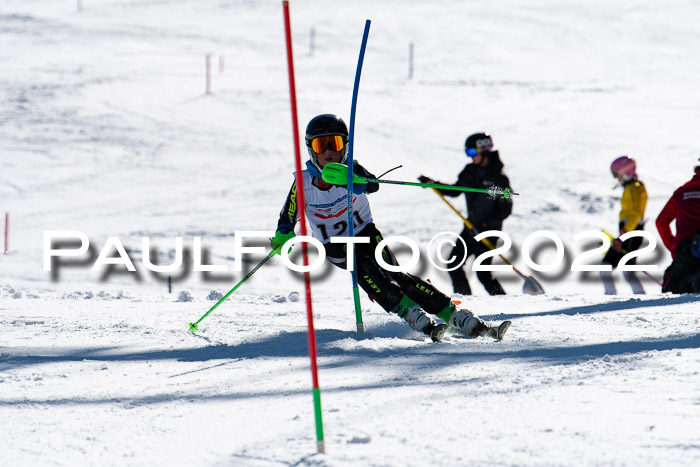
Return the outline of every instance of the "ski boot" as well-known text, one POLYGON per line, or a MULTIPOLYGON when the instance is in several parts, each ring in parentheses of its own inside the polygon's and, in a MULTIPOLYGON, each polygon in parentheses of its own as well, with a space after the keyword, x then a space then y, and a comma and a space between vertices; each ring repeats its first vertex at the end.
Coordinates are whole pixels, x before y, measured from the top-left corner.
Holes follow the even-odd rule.
POLYGON ((497 327, 490 327, 488 324, 468 310, 458 309, 454 303, 450 303, 447 307, 437 314, 438 317, 448 323, 462 333, 470 337, 479 337, 487 335, 495 339, 501 340, 512 322, 506 320, 497 327))
POLYGON ((472 337, 478 337, 488 333, 489 327, 486 323, 471 312, 466 310, 457 309, 455 304, 450 301, 450 304, 436 315, 441 319, 465 335, 472 337))
POLYGON ((435 342, 441 340, 449 326, 442 324, 437 324, 436 321, 417 304, 407 297, 403 296, 399 304, 395 307, 391 311, 397 314, 403 319, 408 322, 412 329, 423 333, 431 338, 435 342))

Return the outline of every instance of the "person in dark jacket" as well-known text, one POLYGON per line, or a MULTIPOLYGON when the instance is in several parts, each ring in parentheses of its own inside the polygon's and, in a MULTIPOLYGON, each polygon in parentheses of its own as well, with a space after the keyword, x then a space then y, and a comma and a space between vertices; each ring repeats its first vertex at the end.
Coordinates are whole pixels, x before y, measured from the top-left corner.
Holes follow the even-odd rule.
MULTIPOLYGON (((467 256, 465 257, 464 245, 458 241, 452 252, 453 261, 447 265, 455 294, 471 295, 471 288, 463 267, 456 267, 470 255, 478 256, 487 251, 489 247, 473 239, 478 233, 489 230, 502 230, 503 221, 512 213, 512 199, 498 199, 486 196, 482 193, 464 192, 467 206, 468 220, 473 224, 474 230, 465 226, 460 235, 467 245, 467 256)), ((493 141, 489 133, 474 133, 465 140, 465 151, 471 162, 462 170, 454 186, 481 188, 487 189, 493 186, 510 189, 510 181, 503 171, 504 165, 500 159, 499 152, 493 149, 493 141)), ((506 292, 489 271, 478 271, 476 276, 490 295, 502 295, 506 292)), ((442 189, 439 191, 445 196, 458 197, 462 192, 442 189)), ((441 183, 422 175, 418 179, 424 183, 441 183)), ((492 257, 483 260, 483 264, 491 264, 492 257)))
POLYGON ((700 165, 694 167, 695 173, 693 178, 674 192, 672 196, 657 217, 656 226, 664 244, 672 254, 673 259, 672 264, 665 270, 662 288, 662 292, 683 293, 695 293, 700 292, 700 165), (670 224, 675 218, 676 232, 675 237, 671 231, 670 224))

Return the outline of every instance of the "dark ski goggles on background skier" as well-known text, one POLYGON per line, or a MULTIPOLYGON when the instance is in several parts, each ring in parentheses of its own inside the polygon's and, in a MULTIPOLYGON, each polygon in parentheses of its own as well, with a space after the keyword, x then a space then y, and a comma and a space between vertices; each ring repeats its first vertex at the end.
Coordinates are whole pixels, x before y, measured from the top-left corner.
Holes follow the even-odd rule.
POLYGON ((344 140, 342 136, 338 135, 324 135, 313 139, 311 142, 311 148, 315 153, 320 154, 324 152, 330 146, 331 150, 338 152, 344 148, 344 140))

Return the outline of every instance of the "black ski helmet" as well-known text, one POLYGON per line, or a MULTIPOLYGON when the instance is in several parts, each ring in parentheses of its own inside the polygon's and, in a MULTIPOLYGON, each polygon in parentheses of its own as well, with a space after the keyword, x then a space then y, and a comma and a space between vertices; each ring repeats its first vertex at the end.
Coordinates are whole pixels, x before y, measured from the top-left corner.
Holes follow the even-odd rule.
POLYGON ((344 143, 341 153, 341 163, 345 163, 347 159, 348 131, 347 126, 341 118, 333 114, 322 114, 313 118, 308 124, 306 130, 305 141, 311 162, 320 170, 323 168, 317 164, 316 153, 312 150, 311 141, 315 138, 324 135, 338 135, 342 136, 344 143))
POLYGON ((470 135, 465 142, 465 152, 469 157, 473 157, 479 154, 485 153, 489 153, 493 151, 493 142, 489 133, 480 132, 470 135))

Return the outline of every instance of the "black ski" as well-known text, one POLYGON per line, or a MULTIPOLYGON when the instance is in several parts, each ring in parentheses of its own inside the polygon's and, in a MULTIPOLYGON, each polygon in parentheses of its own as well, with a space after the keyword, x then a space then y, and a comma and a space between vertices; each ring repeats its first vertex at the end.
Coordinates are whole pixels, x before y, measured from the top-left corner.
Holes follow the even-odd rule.
POLYGON ((449 325, 443 323, 437 325, 432 329, 430 333, 430 337, 433 342, 438 342, 442 340, 445 334, 450 327, 449 325))
MULTIPOLYGON (((497 340, 502 340, 512 323, 511 321, 503 321, 500 325, 493 327, 489 327, 487 331, 482 335, 491 337, 497 340)), ((464 334, 458 329, 449 325, 449 329, 443 334, 445 334, 450 337, 458 338, 459 339, 463 338, 470 339, 474 338, 476 336, 469 336, 464 334)))
POLYGON ((493 338, 498 340, 502 340, 505 334, 508 330, 511 325, 511 321, 507 320, 503 322, 497 327, 490 327, 488 333, 489 336, 493 338))

